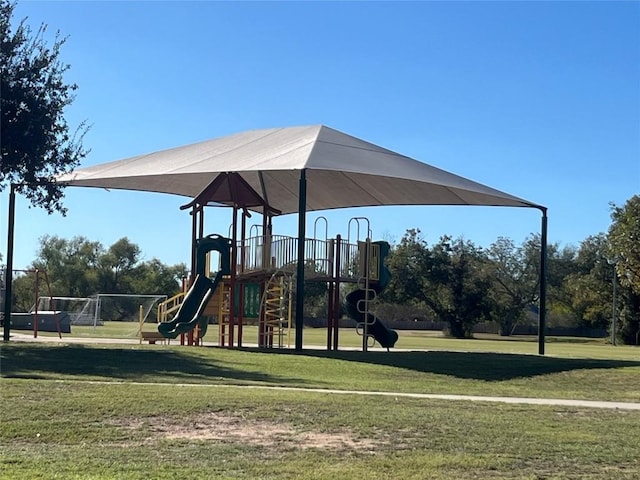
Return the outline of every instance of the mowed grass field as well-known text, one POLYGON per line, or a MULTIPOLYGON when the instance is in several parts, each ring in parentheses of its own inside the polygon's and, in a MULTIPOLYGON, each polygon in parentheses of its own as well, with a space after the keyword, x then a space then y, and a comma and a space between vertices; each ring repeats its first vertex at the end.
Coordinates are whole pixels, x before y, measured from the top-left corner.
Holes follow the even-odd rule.
MULTIPOLYGON (((630 410, 482 402, 310 391, 316 389, 527 397, 640 402, 640 348, 614 347, 595 341, 550 339, 545 357, 535 355, 535 341, 487 339, 458 341, 412 332, 400 332, 408 348, 422 348, 430 351, 371 352, 306 350, 300 354, 289 351, 234 350, 170 345, 33 343, 13 342, 1 345, 0 478, 87 479, 198 479, 203 478, 344 479, 640 479, 640 410, 630 410)), ((325 331, 305 330, 306 343, 317 335, 322 346, 325 331)))
MULTIPOLYGON (((488 334, 476 334, 474 339, 462 340, 446 338, 441 331, 419 330, 400 330, 396 349, 475 351, 486 351, 508 353, 523 353, 538 354, 537 336, 522 336, 504 337, 488 334)), ((570 356, 588 356, 594 358, 638 358, 637 348, 627 347, 585 349, 586 346, 608 347, 608 339, 598 339, 571 337, 547 337, 546 352, 551 355, 570 356)), ((99 326, 72 326, 72 334, 63 334, 63 340, 68 337, 75 338, 106 338, 128 340, 138 339, 140 327, 137 322, 107 322, 99 326)), ((327 331, 323 328, 304 328, 304 346, 327 348, 327 331)), ((362 347, 362 337, 358 336, 354 328, 341 328, 339 334, 339 348, 352 349, 362 347)), ((256 345, 258 341, 258 330, 256 326, 249 325, 243 327, 243 341, 245 345, 256 345)), ((210 325, 204 338, 204 346, 217 346, 219 342, 219 331, 217 325, 210 325)), ((288 335, 283 335, 281 341, 284 346, 294 346, 295 329, 291 329, 288 335)), ((157 324, 147 323, 142 326, 144 332, 157 332, 157 324)), ((38 332, 38 338, 59 337, 55 332, 38 332)), ((19 331, 14 332, 29 336, 34 334, 30 331, 19 331)), ((274 338, 274 343, 278 344, 278 339, 274 338)), ((180 343, 177 339, 170 343, 180 343)))

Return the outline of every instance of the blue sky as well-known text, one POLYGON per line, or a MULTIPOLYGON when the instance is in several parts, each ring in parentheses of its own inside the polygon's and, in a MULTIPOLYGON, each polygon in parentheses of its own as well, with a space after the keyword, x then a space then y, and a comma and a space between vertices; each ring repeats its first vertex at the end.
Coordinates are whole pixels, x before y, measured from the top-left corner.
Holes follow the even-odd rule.
MULTIPOLYGON (((71 66, 66 78, 80 87, 66 116, 72 126, 86 119, 92 126, 84 145, 92 150, 83 167, 252 129, 323 124, 549 208, 549 241, 576 246, 588 236, 607 230, 610 224, 610 202, 620 205, 640 190, 640 3, 636 2, 106 2, 21 1, 16 9, 15 20, 27 16, 32 27, 47 23, 51 37, 56 29, 69 36, 60 57, 71 66)), ((67 218, 32 208, 19 196, 17 202, 14 268, 25 268, 35 257, 41 235, 57 235, 68 239, 79 234, 108 246, 124 235, 141 247, 145 259, 156 257, 168 264, 189 261, 190 216, 179 208, 187 198, 156 194, 71 188, 66 193, 67 218)), ((399 240, 407 228, 420 228, 430 244, 444 234, 463 237, 485 247, 503 235, 519 243, 540 228, 540 212, 532 209, 427 206, 352 209, 328 212, 329 235, 346 234, 351 216, 368 216, 374 237, 399 240)), ((229 209, 209 208, 206 215, 206 233, 228 233, 231 217, 229 209)), ((0 194, 0 252, 6 253, 7 190, 0 194)), ((274 219, 275 234, 295 234, 295 216, 274 219)), ((309 214, 307 225, 311 236, 316 214, 309 214)))

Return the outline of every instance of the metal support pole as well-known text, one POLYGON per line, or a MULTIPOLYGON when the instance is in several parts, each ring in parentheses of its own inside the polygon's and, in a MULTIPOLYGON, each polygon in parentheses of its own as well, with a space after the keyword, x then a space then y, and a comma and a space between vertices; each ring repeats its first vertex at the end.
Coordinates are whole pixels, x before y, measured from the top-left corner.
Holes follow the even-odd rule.
POLYGON ((197 244, 196 240, 198 235, 198 217, 197 219, 198 211, 196 205, 194 204, 191 212, 192 218, 191 246, 191 252, 190 273, 188 281, 188 287, 190 287, 194 280, 196 272, 196 256, 197 244))
POLYGON ((234 347, 236 331, 235 332, 236 314, 236 307, 235 303, 237 286, 236 281, 237 257, 238 259, 237 250, 238 215, 238 206, 234 205, 233 209, 232 230, 231 241, 232 239, 231 255, 229 303, 229 339, 228 343, 230 348, 234 347))
POLYGON ((547 276, 547 208, 541 207, 542 214, 541 231, 540 262, 540 281, 539 304, 538 346, 538 351, 539 355, 545 355, 545 349, 546 315, 546 298, 547 276))
POLYGON ((298 233, 298 250, 296 288, 296 299, 295 340, 295 350, 303 350, 304 302, 304 262, 306 227, 306 189, 307 185, 306 174, 306 170, 302 169, 300 174, 299 187, 298 233))
POLYGON ((3 340, 7 343, 10 339, 10 325, 12 306, 12 285, 13 265, 14 243, 15 208, 15 185, 11 184, 10 188, 8 216, 7 237, 6 282, 4 310, 3 340))
POLYGON ((333 332, 333 350, 337 351, 339 346, 339 332, 340 310, 340 291, 341 261, 341 237, 338 233, 336 237, 336 242, 335 257, 336 257, 334 269, 334 278, 335 282, 334 297, 334 310, 333 315, 334 319, 333 332))
POLYGON ((38 314, 39 292, 39 270, 35 268, 35 301, 34 305, 33 326, 33 334, 34 338, 37 338, 39 325, 38 324, 38 314))

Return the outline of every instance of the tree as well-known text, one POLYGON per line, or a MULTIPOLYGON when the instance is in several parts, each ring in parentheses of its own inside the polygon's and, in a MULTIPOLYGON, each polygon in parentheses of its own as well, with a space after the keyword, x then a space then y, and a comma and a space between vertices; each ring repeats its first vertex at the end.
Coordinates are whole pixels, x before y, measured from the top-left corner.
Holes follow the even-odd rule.
POLYGON ((91 241, 85 237, 81 236, 75 237, 70 240, 54 236, 45 236, 40 239, 40 249, 30 268, 46 271, 50 281, 53 295, 60 296, 85 297, 98 292, 98 282, 97 267, 100 256, 104 254, 104 248, 100 242, 91 241))
POLYGON ((433 319, 434 314, 420 299, 420 280, 424 274, 422 270, 426 264, 426 257, 429 251, 426 243, 422 240, 419 229, 408 229, 398 245, 392 245, 385 263, 391 274, 388 285, 379 294, 379 302, 372 307, 373 313, 386 321, 412 321, 433 319))
POLYGON ((138 294, 156 294, 159 292, 171 296, 178 293, 182 277, 186 275, 186 264, 178 264, 170 266, 163 263, 155 257, 138 265, 133 273, 134 277, 131 282, 131 287, 132 291, 138 294))
POLYGON ((615 259, 616 269, 621 285, 629 287, 640 296, 640 195, 635 195, 622 207, 612 206, 612 218, 613 222, 609 230, 608 237, 610 248, 610 256, 615 259))
POLYGON ((429 248, 417 229, 408 230, 398 246, 393 249, 387 263, 392 275, 389 285, 382 295, 383 300, 399 303, 410 303, 427 306, 440 320, 447 322, 450 335, 456 338, 471 337, 474 323, 490 318, 491 302, 488 293, 492 282, 486 271, 486 258, 481 250, 470 242, 462 239, 452 240, 449 236, 442 237, 437 244, 429 248))
POLYGON ((490 294, 494 302, 492 315, 499 325, 501 335, 511 335, 515 327, 523 318, 527 307, 538 300, 540 273, 540 236, 531 236, 518 248, 511 239, 501 237, 489 247, 487 254, 489 261, 488 270, 495 282, 490 294))
MULTIPOLYGON (((51 285, 52 295, 57 296, 86 297, 100 293, 153 294, 175 295, 180 289, 180 281, 187 268, 184 264, 168 266, 156 259, 145 262, 138 261, 141 255, 140 248, 125 237, 117 241, 107 249, 99 242, 91 241, 84 237, 75 237, 70 240, 54 236, 45 236, 40 239, 41 243, 37 258, 32 262, 30 268, 47 272, 51 285)), ((34 281, 32 275, 24 275, 16 278, 14 292, 16 299, 16 305, 26 308, 33 304, 34 281)), ((139 305, 135 301, 126 307, 136 310, 139 305)))
POLYGON ((627 201, 623 207, 612 206, 612 223, 608 231, 609 253, 610 259, 614 262, 617 276, 620 286, 620 298, 621 310, 619 315, 621 322, 620 337, 626 344, 638 344, 640 340, 640 195, 635 195, 627 201))
POLYGON ((43 207, 50 213, 57 211, 66 212, 62 205, 63 189, 56 181, 56 176, 73 170, 88 153, 83 147, 82 141, 88 127, 83 122, 72 132, 64 116, 65 110, 74 101, 77 85, 65 83, 63 76, 71 67, 60 60, 60 51, 66 40, 57 31, 52 46, 48 47, 44 37, 47 27, 43 23, 35 34, 23 19, 13 32, 10 25, 16 3, 5 0, 0 1, 0 192, 10 183, 16 184, 16 190, 28 198, 32 205, 43 207))
POLYGON ((613 268, 607 261, 607 244, 606 235, 602 234, 590 236, 582 242, 575 258, 575 271, 567 275, 564 280, 564 290, 569 294, 571 309, 579 323, 583 326, 605 328, 609 326, 611 317, 611 304, 613 272, 613 268))
POLYGON ((386 264, 392 274, 388 286, 381 293, 381 299, 386 302, 398 304, 410 304, 422 301, 422 283, 427 274, 426 269, 428 265, 429 251, 427 243, 423 240, 419 229, 408 229, 399 244, 392 247, 387 259, 386 264))
POLYGON ((570 275, 577 272, 576 260, 577 254, 577 250, 573 245, 561 247, 558 243, 548 244, 547 251, 547 289, 548 307, 549 313, 560 319, 568 317, 574 321, 578 320, 572 306, 572 297, 571 292, 567 289, 567 285, 565 279, 570 275))
POLYGON ((453 240, 445 235, 432 249, 432 261, 430 267, 425 302, 442 320, 448 322, 450 335, 456 338, 471 338, 473 325, 481 321, 489 320, 492 307, 492 302, 488 293, 491 287, 491 279, 486 273, 486 258, 482 250, 469 241, 460 238, 453 240))
POLYGON ((99 266, 100 288, 102 293, 129 293, 131 290, 131 283, 136 276, 134 272, 140 255, 140 250, 138 246, 129 241, 128 237, 123 237, 117 241, 105 252, 99 258, 99 266))

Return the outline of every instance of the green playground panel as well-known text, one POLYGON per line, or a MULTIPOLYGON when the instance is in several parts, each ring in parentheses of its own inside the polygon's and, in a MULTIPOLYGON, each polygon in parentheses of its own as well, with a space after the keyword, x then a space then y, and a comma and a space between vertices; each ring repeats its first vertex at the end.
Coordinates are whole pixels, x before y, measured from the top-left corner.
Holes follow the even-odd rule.
MULTIPOLYGON (((261 299, 260 283, 244 283, 240 285, 244 288, 244 302, 243 314, 244 318, 258 318, 260 313, 261 299)), ((240 289, 235 289, 235 305, 236 311, 238 311, 239 305, 240 289)))

